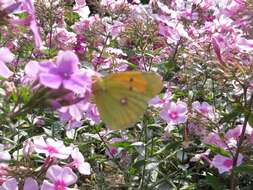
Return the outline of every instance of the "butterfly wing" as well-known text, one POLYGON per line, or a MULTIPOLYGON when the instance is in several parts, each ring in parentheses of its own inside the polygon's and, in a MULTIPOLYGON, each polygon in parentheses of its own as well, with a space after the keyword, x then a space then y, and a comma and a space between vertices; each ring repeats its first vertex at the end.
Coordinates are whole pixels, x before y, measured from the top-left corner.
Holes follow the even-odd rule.
POLYGON ((162 81, 160 76, 154 73, 142 72, 121 72, 119 73, 111 74, 101 79, 94 83, 93 88, 93 92, 96 104, 98 108, 100 115, 101 119, 112 129, 120 129, 129 127, 133 126, 144 113, 147 107, 147 103, 149 99, 160 92, 162 88, 162 81))

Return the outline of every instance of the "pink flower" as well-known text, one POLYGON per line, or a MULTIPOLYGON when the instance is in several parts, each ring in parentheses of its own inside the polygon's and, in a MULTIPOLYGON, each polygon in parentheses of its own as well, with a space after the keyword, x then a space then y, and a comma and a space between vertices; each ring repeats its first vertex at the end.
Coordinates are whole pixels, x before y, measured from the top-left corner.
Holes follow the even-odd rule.
POLYGON ((23 5, 23 10, 27 11, 27 12, 29 15, 26 20, 27 20, 28 23, 29 21, 30 28, 34 36, 35 44, 37 48, 40 48, 42 45, 42 41, 39 33, 39 29, 36 22, 35 9, 33 0, 24 0, 22 1, 23 5))
POLYGON ((200 113, 201 114, 207 117, 208 117, 212 118, 214 115, 213 111, 213 107, 206 102, 199 103, 201 102, 198 101, 196 101, 192 103, 192 105, 193 109, 200 113))
MULTIPOLYGON (((18 183, 16 179, 14 178, 10 178, 1 185, 3 186, 0 186, 0 190, 18 190, 18 183)), ((30 177, 26 178, 25 179, 23 190, 39 190, 39 187, 37 181, 30 177)))
MULTIPOLYGON (((242 127, 242 125, 238 125, 237 127, 230 129, 226 132, 225 137, 228 145, 232 147, 237 147, 237 143, 241 135, 243 125, 242 127)), ((252 131, 253 131, 251 127, 252 126, 247 125, 246 128, 245 134, 247 135, 251 135, 252 131)), ((250 142, 250 139, 249 140, 250 142)))
POLYGON ((237 43, 239 48, 242 50, 249 51, 253 51, 253 39, 250 39, 240 38, 237 43))
POLYGON ((74 10, 78 9, 77 10, 85 6, 86 6, 86 0, 75 0, 75 3, 74 10))
POLYGON ((163 36, 167 38, 167 42, 170 43, 177 43, 179 41, 180 37, 180 36, 175 28, 170 27, 165 25, 165 24, 160 23, 159 26, 159 33, 163 36))
MULTIPOLYGON (((216 155, 213 159, 212 161, 212 165, 216 168, 217 168, 220 174, 226 172, 230 171, 233 167, 233 159, 231 158, 220 155, 216 155)), ((243 157, 240 153, 237 160, 237 166, 241 164, 243 159, 243 157)))
POLYGON ((37 137, 34 137, 33 140, 34 144, 34 148, 37 153, 44 153, 48 158, 48 156, 57 158, 62 159, 67 159, 71 153, 72 152, 72 148, 70 147, 66 147, 63 143, 63 142, 58 140, 54 140, 50 138, 43 140, 45 139, 41 136, 37 137))
POLYGON ((173 102, 169 103, 170 104, 165 105, 164 109, 160 112, 160 117, 165 120, 168 124, 178 124, 185 123, 187 119, 187 104, 181 101, 176 102, 178 103, 173 102))
POLYGON ((34 145, 30 139, 27 139, 23 144, 23 154, 28 157, 29 156, 34 152, 34 145))
POLYGON ((193 123, 189 123, 188 127, 190 134, 193 134, 200 137, 201 138, 205 137, 208 133, 208 131, 203 127, 197 125, 193 123))
POLYGON ((40 80, 41 84, 53 89, 58 89, 62 86, 66 89, 73 91, 75 93, 83 94, 84 93, 90 91, 91 87, 91 78, 84 73, 80 71, 78 67, 79 61, 78 57, 72 52, 70 51, 66 51, 58 54, 57 58, 56 65, 55 67, 49 68, 48 72, 44 72, 39 75, 40 80))
POLYGON ((11 52, 8 48, 4 47, 3 47, 1 48, 0 49, 0 61, 8 63, 12 62, 14 59, 14 54, 12 53, 11 52))
POLYGON ((8 180, 6 181, 0 186, 0 190, 18 190, 18 183, 16 179, 14 178, 8 178, 10 179, 6 179, 8 180))
POLYGON ((83 104, 83 109, 85 113, 85 117, 89 122, 90 120, 90 124, 92 124, 90 125, 97 124, 101 121, 100 118, 98 110, 95 104, 87 103, 84 106, 83 104))
POLYGON ((42 186, 41 185, 41 190, 74 190, 74 188, 68 188, 68 186, 69 186, 76 183, 77 179, 77 177, 73 171, 68 167, 63 167, 63 168, 57 165, 53 165, 47 170, 46 177, 51 180, 50 181, 46 180, 44 180, 42 186))
POLYGON ((171 102, 171 96, 172 96, 171 92, 169 92, 167 91, 161 99, 159 96, 157 96, 153 98, 149 101, 149 104, 155 107, 156 108, 162 108, 164 105, 169 104, 170 100, 171 102))
POLYGON ((212 144, 222 148, 227 148, 226 144, 224 143, 218 134, 211 132, 213 133, 209 133, 207 137, 205 137, 203 142, 206 144, 212 144))
POLYGON ((9 168, 7 164, 3 163, 0 163, 0 183, 0 185, 2 181, 1 180, 3 180, 1 177, 6 176, 8 173, 9 168))
POLYGON ((39 74, 44 72, 48 72, 50 68, 52 68, 54 64, 53 62, 49 61, 43 61, 39 62, 35 61, 29 61, 26 65, 24 71, 25 69, 25 73, 29 79, 30 80, 34 81, 38 79, 39 79, 39 74))
POLYGON ((10 51, 8 48, 2 47, 4 48, 0 48, 0 76, 6 78, 8 78, 13 75, 13 72, 9 70, 9 69, 5 64, 6 62, 10 62, 13 61, 14 57, 14 56, 10 51))
POLYGON ((70 49, 75 46, 73 45, 75 44, 77 39, 76 38, 76 34, 72 32, 67 31, 65 28, 59 28, 59 27, 55 29, 53 35, 53 40, 52 42, 54 46, 55 47, 59 49, 70 49))
POLYGON ((73 160, 73 162, 69 164, 72 165, 77 168, 80 173, 84 175, 90 175, 91 173, 91 167, 89 163, 87 162, 85 162, 85 160, 82 154, 78 149, 79 148, 76 148, 72 151, 71 156, 73 160))
POLYGON ((4 145, 0 144, 0 161, 7 161, 11 160, 11 156, 8 151, 4 151, 4 145))
POLYGON ((36 180, 30 177, 29 177, 25 179, 24 188, 24 190, 39 190, 39 188, 38 184, 36 180))

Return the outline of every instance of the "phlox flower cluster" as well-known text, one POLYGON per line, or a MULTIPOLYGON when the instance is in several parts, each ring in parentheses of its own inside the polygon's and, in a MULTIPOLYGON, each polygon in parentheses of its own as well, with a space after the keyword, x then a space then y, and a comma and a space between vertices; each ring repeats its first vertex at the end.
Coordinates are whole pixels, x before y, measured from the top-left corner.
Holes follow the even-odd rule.
MULTIPOLYGON (((243 172, 235 173, 234 168, 253 162, 250 150, 253 142, 252 118, 253 96, 253 78, 252 73, 253 53, 253 23, 252 2, 244 0, 151 0, 145 3, 141 0, 102 0, 98 1, 72 0, 64 1, 0 0, 0 140, 0 190, 75 190, 87 183, 95 188, 101 188, 97 183, 109 181, 108 189, 124 187, 143 189, 150 187, 161 189, 165 186, 169 188, 185 189, 192 186, 201 186, 202 181, 191 172, 199 171, 200 178, 208 176, 206 180, 221 181, 216 174, 223 174, 228 182, 223 184, 233 190, 253 183, 243 172), (111 73, 135 70, 142 72, 155 72, 163 76, 164 84, 168 84, 157 96, 147 102, 148 107, 143 117, 129 129, 110 131, 101 120, 94 99, 92 89, 94 78, 111 73), (110 175, 105 171, 106 165, 120 167, 110 175), (123 181, 120 177, 122 173, 126 174, 123 181), (246 180, 235 179, 244 176, 246 180), (102 175, 105 179, 99 180, 102 175)), ((148 86, 137 81, 136 86, 148 86)), ((129 116, 121 113, 123 119, 127 120, 129 116)), ((116 103, 119 97, 115 95, 112 99, 116 103)))

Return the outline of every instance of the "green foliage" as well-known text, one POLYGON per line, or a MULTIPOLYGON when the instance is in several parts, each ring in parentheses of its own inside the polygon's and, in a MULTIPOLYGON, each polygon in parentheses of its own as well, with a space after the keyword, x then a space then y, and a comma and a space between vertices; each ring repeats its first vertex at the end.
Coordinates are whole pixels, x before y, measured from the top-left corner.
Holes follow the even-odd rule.
POLYGON ((216 146, 214 145, 208 144, 206 145, 213 153, 218 154, 219 154, 226 157, 231 157, 231 153, 227 151, 222 148, 216 146))

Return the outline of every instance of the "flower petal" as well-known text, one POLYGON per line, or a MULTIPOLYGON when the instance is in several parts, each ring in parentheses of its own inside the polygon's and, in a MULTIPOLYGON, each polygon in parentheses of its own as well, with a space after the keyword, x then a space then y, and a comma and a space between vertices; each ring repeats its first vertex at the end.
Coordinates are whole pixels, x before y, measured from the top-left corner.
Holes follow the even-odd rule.
POLYGON ((4 62, 8 62, 8 63, 12 61, 13 61, 14 57, 14 54, 10 52, 11 51, 7 48, 3 47, 1 48, 0 49, 0 61, 4 62))
POLYGON ((13 72, 9 70, 9 69, 1 60, 0 63, 0 75, 1 77, 8 78, 13 75, 13 72))
POLYGON ((41 84, 50 88, 57 89, 61 86, 62 82, 62 78, 60 76, 52 74, 47 73, 44 73, 40 74, 40 80, 41 84))
POLYGON ((53 181, 51 182, 57 182, 55 181, 59 180, 60 176, 62 176, 63 169, 59 166, 57 165, 52 165, 47 171, 46 175, 48 179, 49 178, 51 180, 53 181))
POLYGON ((85 81, 84 81, 82 76, 72 76, 70 79, 66 80, 63 81, 63 84, 64 88, 65 88, 79 94, 85 93, 85 92, 87 88, 85 85, 85 81))
POLYGON ((25 179, 24 188, 24 190, 39 190, 39 187, 37 181, 30 177, 29 177, 25 179))
POLYGON ((49 182, 50 181, 44 180, 42 186, 41 185, 41 190, 55 190, 54 185, 49 182))
POLYGON ((91 173, 91 167, 89 163, 88 162, 84 162, 81 164, 80 165, 78 168, 78 170, 81 174, 86 175, 90 175, 91 173))
POLYGON ((58 68, 61 74, 62 73, 66 73, 71 74, 76 72, 77 70, 78 72, 78 66, 79 60, 77 56, 77 55, 70 51, 64 51, 66 52, 62 52, 57 55, 57 62, 58 68))
POLYGON ((68 167, 64 167, 63 169, 62 176, 61 175, 62 179, 67 186, 71 185, 75 183, 76 183, 77 179, 77 177, 75 173, 68 167))

